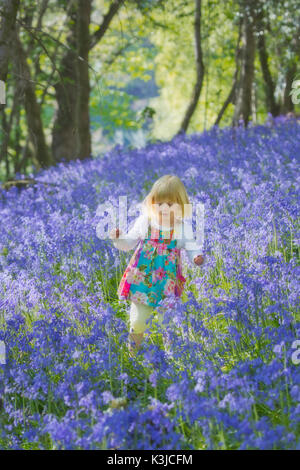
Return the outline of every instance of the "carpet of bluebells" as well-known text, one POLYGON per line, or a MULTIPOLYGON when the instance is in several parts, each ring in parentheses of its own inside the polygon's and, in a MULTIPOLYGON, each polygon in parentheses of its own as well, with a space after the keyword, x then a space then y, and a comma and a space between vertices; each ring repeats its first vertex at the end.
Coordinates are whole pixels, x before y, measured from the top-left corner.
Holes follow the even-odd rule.
POLYGON ((83 161, 65 162, 31 175, 41 182, 22 190, 16 187, 0 191, 1 236, 0 241, 0 339, 6 345, 6 363, 0 366, 0 449, 19 449, 299 449, 300 424, 299 197, 300 122, 279 117, 264 124, 242 128, 214 128, 201 134, 177 136, 170 142, 149 143, 146 148, 129 150, 117 146, 107 154, 83 161), (118 251, 108 239, 100 239, 96 232, 99 216, 96 206, 108 201, 117 208, 119 196, 127 196, 130 204, 140 202, 159 176, 172 173, 182 178, 192 203, 202 202, 205 207, 205 264, 199 267, 191 264, 183 251, 184 271, 188 281, 181 300, 168 298, 160 304, 166 309, 162 329, 154 316, 136 358, 130 355, 127 348, 129 303, 117 298, 116 289, 132 253, 118 251))

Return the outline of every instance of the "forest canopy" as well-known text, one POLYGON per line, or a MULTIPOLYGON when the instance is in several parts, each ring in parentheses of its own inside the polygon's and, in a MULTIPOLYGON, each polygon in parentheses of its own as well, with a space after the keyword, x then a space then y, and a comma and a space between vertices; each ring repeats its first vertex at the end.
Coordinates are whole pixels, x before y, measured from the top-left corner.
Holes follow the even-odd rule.
POLYGON ((38 0, 0 0, 0 82, 2 86, 2 98, 0 106, 0 179, 4 181, 19 175, 29 175, 34 170, 50 166, 62 161, 87 158, 105 152, 117 144, 138 148, 149 142, 170 140, 175 134, 201 132, 214 126, 245 125, 263 123, 268 117, 299 112, 299 98, 300 10, 296 0, 233 0, 227 1, 205 0, 38 0))

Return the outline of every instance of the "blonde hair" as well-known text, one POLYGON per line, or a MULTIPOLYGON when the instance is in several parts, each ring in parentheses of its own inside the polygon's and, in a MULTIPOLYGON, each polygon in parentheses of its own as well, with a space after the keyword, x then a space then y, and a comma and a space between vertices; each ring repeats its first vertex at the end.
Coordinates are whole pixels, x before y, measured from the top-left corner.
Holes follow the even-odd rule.
POLYGON ((192 211, 191 204, 188 197, 186 189, 180 178, 174 175, 167 174, 163 176, 156 180, 147 196, 145 198, 141 204, 147 209, 151 217, 155 212, 155 207, 152 205, 162 202, 168 201, 179 204, 181 208, 181 212, 182 218, 191 217, 192 211))

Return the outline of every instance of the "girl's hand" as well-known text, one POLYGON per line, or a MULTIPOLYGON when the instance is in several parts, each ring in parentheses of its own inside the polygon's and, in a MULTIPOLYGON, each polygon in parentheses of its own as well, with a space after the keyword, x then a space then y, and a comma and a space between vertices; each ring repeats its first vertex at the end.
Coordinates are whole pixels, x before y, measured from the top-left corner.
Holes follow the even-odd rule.
POLYGON ((203 264, 204 260, 204 256, 203 255, 199 255, 194 258, 194 263, 199 266, 203 264))
POLYGON ((118 229, 114 229, 110 232, 109 236, 112 240, 113 239, 119 238, 121 231, 118 229))

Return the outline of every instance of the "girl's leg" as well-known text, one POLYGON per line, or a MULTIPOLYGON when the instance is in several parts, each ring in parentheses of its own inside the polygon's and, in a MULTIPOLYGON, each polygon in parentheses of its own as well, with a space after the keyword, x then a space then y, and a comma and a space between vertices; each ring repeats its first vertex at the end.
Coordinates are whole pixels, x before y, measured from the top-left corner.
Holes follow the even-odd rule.
MULTIPOLYGON (((153 307, 143 304, 132 302, 130 310, 130 330, 129 341, 133 340, 135 344, 135 350, 139 349, 141 343, 143 338, 144 332, 148 326, 146 320, 152 315, 153 307)), ((133 350, 129 343, 129 348, 132 353, 133 350)))

